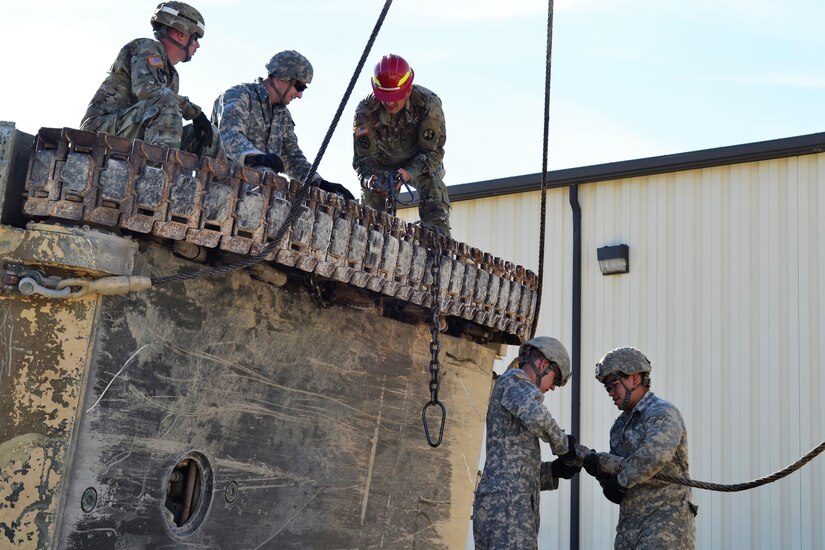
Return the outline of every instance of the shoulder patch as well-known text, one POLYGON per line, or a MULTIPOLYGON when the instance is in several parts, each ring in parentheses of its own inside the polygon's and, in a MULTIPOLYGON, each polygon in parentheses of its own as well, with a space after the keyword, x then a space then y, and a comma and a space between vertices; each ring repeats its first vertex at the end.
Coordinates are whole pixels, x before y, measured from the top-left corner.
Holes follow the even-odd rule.
POLYGON ((367 126, 359 126, 354 128, 354 135, 357 137, 366 136, 369 132, 367 126))
POLYGON ((530 379, 525 373, 521 372, 515 372, 514 377, 518 379, 527 381, 533 383, 530 379))
POLYGON ((147 62, 150 67, 162 67, 164 66, 164 62, 162 58, 163 57, 152 55, 151 55, 147 57, 147 62))

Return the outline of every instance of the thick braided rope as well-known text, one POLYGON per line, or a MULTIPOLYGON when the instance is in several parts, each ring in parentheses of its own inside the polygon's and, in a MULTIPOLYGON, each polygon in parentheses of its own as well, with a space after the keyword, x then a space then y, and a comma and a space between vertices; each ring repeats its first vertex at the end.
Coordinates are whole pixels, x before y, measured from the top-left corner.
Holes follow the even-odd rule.
POLYGON ((702 489, 721 492, 735 492, 747 490, 761 486, 781 479, 799 469, 825 450, 825 440, 816 447, 794 463, 778 471, 773 474, 743 483, 728 485, 704 482, 660 473, 654 476, 655 479, 702 489))
POLYGON ((541 193, 540 224, 538 279, 535 311, 530 336, 535 336, 540 312, 544 271, 544 263, 546 219, 546 197, 549 139, 549 114, 550 94, 553 12, 553 0, 549 0, 547 26, 546 66, 545 83, 544 118, 541 193))

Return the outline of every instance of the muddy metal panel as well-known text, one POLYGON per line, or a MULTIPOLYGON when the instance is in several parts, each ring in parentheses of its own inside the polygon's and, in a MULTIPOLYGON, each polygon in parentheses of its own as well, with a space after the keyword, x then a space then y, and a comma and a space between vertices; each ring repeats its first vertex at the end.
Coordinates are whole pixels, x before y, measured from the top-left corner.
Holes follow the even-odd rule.
MULTIPOLYGON (((443 379, 440 395, 449 410, 443 444, 434 450, 425 443, 420 410, 429 397, 429 332, 426 326, 391 321, 373 312, 340 307, 320 308, 304 291, 273 288, 242 271, 214 278, 167 285, 127 297, 102 297, 90 367, 60 530, 56 542, 60 548, 145 548, 194 546, 204 548, 463 548, 495 352, 491 348, 446 336, 442 338, 443 379)), ((184 268, 165 249, 151 245, 137 259, 135 272, 156 276, 184 268)))
POLYGON ((95 300, 54 301, 38 297, 12 299, 0 296, 0 548, 48 548, 54 537, 62 483, 66 476, 72 435, 83 393, 87 361, 87 354, 94 316, 95 300))

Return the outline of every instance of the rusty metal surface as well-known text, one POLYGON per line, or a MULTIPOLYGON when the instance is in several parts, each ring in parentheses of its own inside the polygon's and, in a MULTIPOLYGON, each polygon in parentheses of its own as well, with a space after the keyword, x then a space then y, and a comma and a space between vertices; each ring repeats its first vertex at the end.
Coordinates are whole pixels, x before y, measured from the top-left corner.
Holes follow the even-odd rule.
MULTIPOLYGON (((180 151, 68 128, 58 129, 42 128, 37 136, 26 180, 27 197, 22 209, 28 217, 59 219, 78 224, 92 224, 191 243, 238 254, 258 254, 270 243, 287 217, 301 185, 297 182, 206 157, 202 159, 180 151)), ((435 235, 429 230, 313 187, 300 206, 300 215, 267 258, 273 262, 426 308, 430 306, 432 278, 428 274, 435 250, 441 250, 440 313, 500 331, 499 340, 516 345, 529 337, 536 304, 537 277, 533 272, 459 242, 435 235)))
POLYGON ((30 223, 25 230, 0 224, 0 263, 10 262, 77 270, 90 274, 131 275, 134 265, 134 258, 138 247, 136 242, 131 239, 87 228, 62 226, 53 224, 40 224, 30 223))
MULTIPOLYGON (((306 292, 272 287, 241 272, 222 277, 198 280, 123 297, 101 297, 87 386, 56 544, 61 548, 147 548, 170 547, 231 548, 460 548, 464 546, 495 350, 466 340, 443 336, 441 397, 449 410, 443 444, 435 450, 426 445, 419 416, 428 396, 429 333, 426 326, 404 324, 373 313, 340 307, 318 308, 306 292), (187 469, 172 470, 181 462, 204 464, 203 490, 190 483, 186 493, 204 495, 192 508, 193 521, 204 520, 197 528, 176 525, 173 513, 166 509, 167 491, 187 469)), ((161 246, 149 246, 137 258, 136 273, 157 276, 188 268, 161 246)))
POLYGON ((27 298, 18 296, 13 299, 0 296, 0 547, 43 549, 52 547, 61 492, 70 462, 70 449, 76 420, 83 397, 88 351, 94 316, 95 300, 54 301, 37 297, 27 298))

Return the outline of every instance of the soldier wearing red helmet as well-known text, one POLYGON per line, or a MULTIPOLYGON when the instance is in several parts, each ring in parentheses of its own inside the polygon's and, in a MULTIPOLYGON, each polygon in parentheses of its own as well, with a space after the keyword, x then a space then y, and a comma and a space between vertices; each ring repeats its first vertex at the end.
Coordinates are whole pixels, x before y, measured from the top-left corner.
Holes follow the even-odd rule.
POLYGON ((378 210, 387 209, 387 192, 378 183, 388 175, 396 181, 396 190, 405 181, 418 191, 420 220, 450 237, 449 216, 450 204, 447 190, 443 180, 444 170, 443 162, 446 127, 441 101, 434 92, 413 83, 415 73, 405 59, 395 54, 387 54, 376 64, 371 80, 373 93, 360 102, 356 110, 354 125, 354 155, 353 164, 362 186, 362 202, 378 210))

